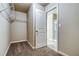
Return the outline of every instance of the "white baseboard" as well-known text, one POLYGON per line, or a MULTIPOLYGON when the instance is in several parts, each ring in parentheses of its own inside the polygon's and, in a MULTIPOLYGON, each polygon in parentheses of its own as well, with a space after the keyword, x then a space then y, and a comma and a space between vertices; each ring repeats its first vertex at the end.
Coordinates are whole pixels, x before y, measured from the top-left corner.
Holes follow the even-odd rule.
POLYGON ((32 47, 30 48, 34 49, 36 48, 32 46, 29 41, 25 40, 22 40, 18 41, 13 41, 9 43, 13 44, 11 43, 16 43, 20 42, 27 41, 27 43, 32 47))
POLYGON ((58 53, 64 56, 70 56, 66 54, 67 53, 62 52, 57 49, 58 50, 52 49, 54 51, 57 53, 58 53))
POLYGON ((6 56, 10 46, 10 44, 9 44, 5 52, 4 56, 6 56))
POLYGON ((34 49, 36 48, 34 47, 33 47, 29 41, 27 41, 27 42, 33 50, 34 49))
POLYGON ((58 52, 58 53, 64 56, 70 56, 65 53, 60 51, 58 51, 58 52))
POLYGON ((16 43, 26 41, 28 40, 21 40, 19 41, 13 41, 9 43, 13 44, 11 43, 16 43))
POLYGON ((65 53, 54 49, 52 50, 55 51, 55 52, 60 54, 64 56, 70 56, 65 53))
POLYGON ((28 40, 22 40, 20 41, 16 41, 10 42, 8 46, 4 55, 5 57, 7 53, 11 44, 14 43, 16 43, 26 41, 28 40))
MULTIPOLYGON (((27 43, 32 47, 30 48, 35 49, 35 47, 33 47, 29 41, 25 40, 21 40, 21 41, 16 41, 10 42, 10 43, 7 48, 5 54, 4 55, 5 57, 7 53, 11 44, 14 43, 23 42, 23 41, 27 41, 27 43)), ((65 53, 60 51, 52 50, 64 56, 70 56, 65 53)))

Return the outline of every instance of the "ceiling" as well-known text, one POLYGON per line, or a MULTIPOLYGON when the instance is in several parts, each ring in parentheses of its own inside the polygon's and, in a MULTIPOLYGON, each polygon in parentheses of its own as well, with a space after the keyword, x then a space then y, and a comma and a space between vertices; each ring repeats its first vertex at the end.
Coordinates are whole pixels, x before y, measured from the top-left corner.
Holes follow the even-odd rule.
MULTIPOLYGON (((28 9, 32 3, 15 3, 14 6, 15 4, 15 9, 16 11, 27 12, 28 9)), ((47 3, 38 3, 44 7, 49 4, 47 3)))
POLYGON ((16 11, 27 12, 28 8, 30 7, 31 3, 16 3, 14 4, 15 8, 16 11))
POLYGON ((48 5, 50 3, 38 3, 44 7, 48 5))

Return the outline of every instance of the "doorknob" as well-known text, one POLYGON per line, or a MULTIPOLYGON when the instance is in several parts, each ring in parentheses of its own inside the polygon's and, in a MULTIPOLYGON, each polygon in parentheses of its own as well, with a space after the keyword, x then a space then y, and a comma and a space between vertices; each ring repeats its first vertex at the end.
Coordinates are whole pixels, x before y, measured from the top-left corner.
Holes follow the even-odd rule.
POLYGON ((38 30, 34 31, 37 32, 38 32, 38 30))

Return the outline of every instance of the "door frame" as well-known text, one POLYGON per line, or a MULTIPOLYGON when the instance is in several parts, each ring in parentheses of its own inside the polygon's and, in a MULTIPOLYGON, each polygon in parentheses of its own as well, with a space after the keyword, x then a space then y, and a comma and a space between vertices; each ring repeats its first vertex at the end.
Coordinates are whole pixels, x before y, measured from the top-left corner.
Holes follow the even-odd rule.
MULTIPOLYGON (((53 49, 53 50, 58 51, 59 43, 59 18, 58 13, 59 15, 58 10, 59 12, 58 8, 58 4, 56 4, 52 7, 50 7, 50 9, 46 11, 46 28, 47 26, 47 13, 51 11, 56 8, 57 8, 57 17, 58 23, 57 28, 58 26, 57 38, 57 50, 53 49)), ((47 29, 46 30, 47 32, 47 29)), ((47 35, 47 34, 46 33, 46 35, 47 35)), ((47 38, 47 40, 48 40, 48 39, 47 38)))

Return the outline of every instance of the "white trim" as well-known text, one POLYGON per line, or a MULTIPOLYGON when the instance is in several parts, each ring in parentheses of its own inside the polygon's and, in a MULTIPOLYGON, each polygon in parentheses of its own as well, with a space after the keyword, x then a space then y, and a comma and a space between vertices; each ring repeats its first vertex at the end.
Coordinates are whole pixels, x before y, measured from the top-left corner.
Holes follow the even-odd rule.
POLYGON ((54 52, 58 53, 64 56, 70 56, 65 53, 60 51, 58 51, 54 49, 51 50, 56 51, 54 52))
POLYGON ((58 3, 54 3, 54 4, 49 4, 45 7, 45 12, 48 12, 53 9, 54 7, 58 6, 58 3), (48 7, 49 7, 49 8, 48 7), (48 8, 48 9, 47 9, 48 8))
POLYGON ((11 44, 9 42, 9 44, 5 52, 4 56, 6 56, 7 53, 11 44))
POLYGON ((65 53, 60 51, 58 51, 58 52, 58 53, 64 56, 70 56, 65 53))
POLYGON ((26 41, 28 40, 21 40, 19 41, 13 41, 9 43, 13 44, 11 43, 16 43, 26 41))
MULTIPOLYGON (((27 43, 32 47, 30 48, 34 49, 36 48, 32 46, 29 41, 25 40, 21 40, 23 41, 18 41, 10 42, 10 43, 7 48, 5 54, 4 55, 5 57, 7 53, 11 44, 14 43, 20 42, 27 41, 27 43)), ((65 53, 60 51, 57 51, 53 49, 53 51, 54 51, 64 56, 70 56, 65 53)))
MULTIPOLYGON (((57 8, 57 15, 58 15, 58 4, 54 4, 54 5, 50 4, 47 6, 45 12, 46 12, 46 21, 47 21, 48 12, 52 11, 52 10, 54 10, 55 7, 57 8), (47 9, 48 6, 49 6, 49 9, 47 9)), ((56 50, 58 50, 58 41, 59 41, 59 38, 58 38, 58 31, 57 31, 57 38, 56 39, 57 41, 56 41, 56 50, 55 51, 57 52, 56 50)), ((59 19, 58 19, 58 16, 57 16, 57 24, 58 24, 59 19)), ((58 25, 57 25, 57 30, 60 30, 58 29, 58 25)), ((47 24, 46 25, 47 25, 47 24)), ((48 39, 47 40, 48 40, 48 39)), ((48 41, 47 41, 48 42, 48 41)), ((48 44, 47 45, 48 45, 48 44)))
POLYGON ((28 40, 27 42, 33 50, 34 48, 35 50, 35 47, 31 45, 31 44, 28 40))
POLYGON ((30 48, 35 49, 35 46, 34 48, 28 40, 21 40, 19 41, 13 41, 9 43, 13 44, 11 43, 16 43, 20 42, 27 41, 27 43, 32 47, 30 48))

